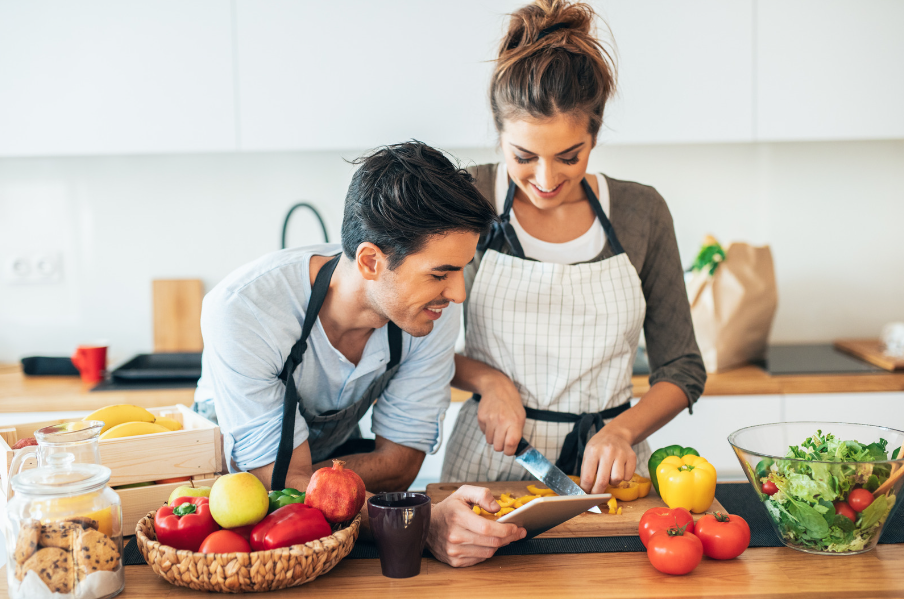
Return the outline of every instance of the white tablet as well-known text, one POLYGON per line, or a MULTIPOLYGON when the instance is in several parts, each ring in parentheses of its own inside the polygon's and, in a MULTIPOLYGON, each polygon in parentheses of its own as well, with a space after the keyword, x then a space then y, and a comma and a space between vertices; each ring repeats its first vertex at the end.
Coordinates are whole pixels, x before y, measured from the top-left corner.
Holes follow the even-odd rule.
POLYGON ((496 522, 505 523, 513 523, 527 530, 527 534, 523 540, 527 540, 544 532, 586 511, 592 507, 607 502, 612 496, 608 493, 601 494, 564 496, 546 496, 533 500, 519 508, 499 518, 496 522))

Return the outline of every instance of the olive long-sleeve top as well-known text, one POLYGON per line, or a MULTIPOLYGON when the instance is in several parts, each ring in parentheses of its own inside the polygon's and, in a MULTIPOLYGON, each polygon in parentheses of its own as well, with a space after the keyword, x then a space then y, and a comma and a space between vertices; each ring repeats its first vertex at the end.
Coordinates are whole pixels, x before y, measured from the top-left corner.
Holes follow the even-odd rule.
MULTIPOLYGON (((660 381, 672 382, 686 393, 689 409, 704 391, 706 372, 695 337, 685 283, 672 218, 664 199, 652 186, 600 176, 600 184, 609 184, 609 211, 607 215, 629 259, 639 275, 647 307, 643 326, 651 372, 649 382, 651 386, 660 381)), ((496 200, 497 163, 469 167, 478 190, 497 207, 503 202, 496 200)), ((472 263, 467 266, 464 273, 468 297, 483 254, 479 249, 472 263)), ((607 241, 602 252, 590 262, 605 260, 614 255, 607 241)), ((513 252, 505 242, 499 251, 510 256, 513 252)))

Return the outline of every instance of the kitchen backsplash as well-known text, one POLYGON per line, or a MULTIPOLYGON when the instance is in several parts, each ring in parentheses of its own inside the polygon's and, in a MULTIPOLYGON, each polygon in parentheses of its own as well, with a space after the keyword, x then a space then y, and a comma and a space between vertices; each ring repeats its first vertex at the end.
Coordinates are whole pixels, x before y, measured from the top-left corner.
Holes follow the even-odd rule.
MULTIPOLYGON (((77 344, 107 340, 114 362, 152 348, 151 280, 157 278, 202 278, 208 290, 233 269, 279 247, 282 222, 288 208, 301 199, 314 203, 323 215, 332 240, 338 240, 343 200, 353 167, 343 160, 357 157, 358 151, 11 159, 0 159, 0 362, 12 362, 25 355, 68 355, 77 344), (50 283, 11 283, 11 262, 19 256, 47 255, 57 263, 63 278, 50 283)), ((878 336, 884 322, 904 319, 904 141, 600 147, 591 158, 591 170, 655 186, 667 201, 674 218, 683 265, 689 264, 704 234, 713 233, 722 241, 741 240, 772 245, 779 291, 779 304, 772 342, 826 341, 837 337, 878 336)), ((322 241, 319 227, 308 212, 297 211, 287 235, 290 246, 322 241)), ((494 150, 461 149, 451 151, 464 165, 498 160, 494 150)))

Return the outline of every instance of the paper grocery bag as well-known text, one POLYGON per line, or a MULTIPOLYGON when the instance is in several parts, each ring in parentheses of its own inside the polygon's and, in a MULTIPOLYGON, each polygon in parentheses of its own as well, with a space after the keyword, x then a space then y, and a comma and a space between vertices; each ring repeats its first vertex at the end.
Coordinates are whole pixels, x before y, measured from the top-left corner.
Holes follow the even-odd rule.
POLYGON ((694 272, 687 284, 694 329, 707 372, 720 372, 758 360, 764 360, 769 334, 777 306, 777 292, 772 255, 769 246, 756 247, 745 243, 733 243, 728 246, 725 259, 719 264, 713 274, 709 274, 709 268, 694 272))

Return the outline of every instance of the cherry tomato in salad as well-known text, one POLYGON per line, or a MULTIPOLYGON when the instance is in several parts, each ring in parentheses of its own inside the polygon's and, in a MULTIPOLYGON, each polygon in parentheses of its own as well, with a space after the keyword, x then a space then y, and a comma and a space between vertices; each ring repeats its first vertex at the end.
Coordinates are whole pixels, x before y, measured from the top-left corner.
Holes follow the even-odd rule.
POLYGON ((221 530, 212 533, 205 538, 200 547, 199 552, 204 553, 223 553, 246 552, 251 552, 250 544, 238 534, 229 530, 221 530))
POLYGON ((847 502, 841 501, 837 501, 832 505, 834 505, 836 514, 844 516, 851 520, 852 522, 856 520, 856 513, 847 502))
POLYGON ((654 507, 647 510, 643 514, 639 523, 638 537, 646 548, 650 537, 657 532, 666 530, 672 527, 681 527, 687 525, 686 533, 694 533, 694 522, 693 517, 687 509, 683 508, 654 507))
POLYGON ((767 480, 762 485, 762 492, 770 496, 774 495, 778 490, 778 489, 774 482, 767 480))
POLYGON ((713 514, 706 514, 696 522, 694 534, 699 538, 702 544, 704 555, 711 558, 722 560, 733 559, 745 551, 749 544, 751 535, 749 526, 743 518, 737 515, 731 515, 717 512, 713 514))
POLYGON ((873 501, 873 494, 867 490, 862 488, 858 488, 851 491, 848 497, 847 502, 854 511, 861 512, 867 508, 873 501))
POLYGON ((699 538, 681 528, 673 527, 667 530, 661 530, 652 535, 648 540, 647 551, 648 557, 653 567, 663 573, 675 575, 684 575, 694 570, 701 560, 703 555, 703 546, 699 538))

